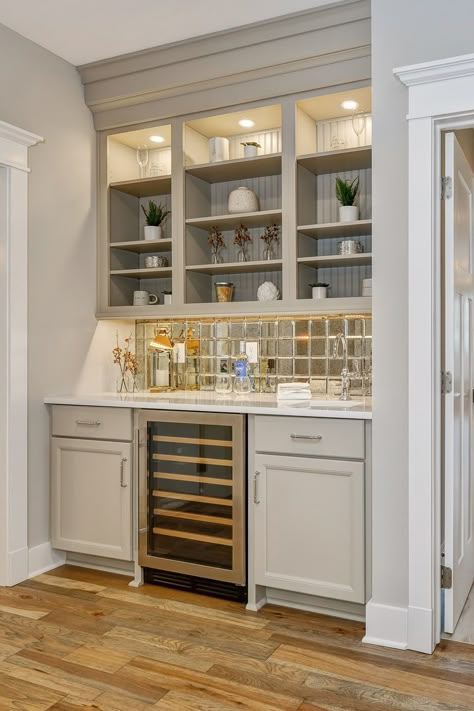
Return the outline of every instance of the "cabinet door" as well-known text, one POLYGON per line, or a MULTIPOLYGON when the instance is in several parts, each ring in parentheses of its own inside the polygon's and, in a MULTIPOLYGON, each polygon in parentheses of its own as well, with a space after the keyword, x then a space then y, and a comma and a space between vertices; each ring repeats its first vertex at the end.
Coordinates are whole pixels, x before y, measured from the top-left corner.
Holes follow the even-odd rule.
POLYGON ((361 603, 365 603, 364 464, 360 462, 271 455, 255 455, 256 471, 254 483, 254 492, 256 583, 270 587, 361 603))
POLYGON ((52 437, 52 462, 52 546, 59 549, 123 560, 131 560, 132 543, 131 504, 131 444, 127 443, 52 437))

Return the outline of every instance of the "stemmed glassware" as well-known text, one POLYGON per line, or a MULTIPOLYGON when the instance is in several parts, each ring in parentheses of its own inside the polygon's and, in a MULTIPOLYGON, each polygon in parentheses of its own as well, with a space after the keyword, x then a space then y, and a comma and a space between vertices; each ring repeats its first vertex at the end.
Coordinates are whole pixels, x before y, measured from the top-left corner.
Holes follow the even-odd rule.
POLYGON ((149 152, 147 146, 140 145, 137 149, 136 154, 137 162, 140 168, 140 178, 144 178, 146 174, 146 167, 148 163, 149 157, 149 152))

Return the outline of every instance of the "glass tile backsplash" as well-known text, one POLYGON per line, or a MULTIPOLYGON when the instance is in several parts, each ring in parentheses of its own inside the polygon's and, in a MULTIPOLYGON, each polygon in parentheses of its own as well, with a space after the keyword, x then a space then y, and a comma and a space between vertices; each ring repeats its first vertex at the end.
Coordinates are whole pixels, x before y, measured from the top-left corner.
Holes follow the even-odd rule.
POLYGON ((336 395, 340 390, 340 374, 343 366, 342 357, 332 358, 335 338, 339 332, 347 337, 348 362, 352 383, 351 390, 355 393, 370 393, 372 365, 372 332, 370 315, 346 316, 319 316, 299 318, 267 317, 261 319, 249 318, 220 319, 138 320, 135 327, 136 353, 142 379, 143 388, 147 388, 147 348, 157 329, 166 328, 172 341, 185 343, 185 363, 175 365, 175 382, 179 389, 214 390, 216 373, 229 373, 233 376, 235 359, 239 352, 241 341, 257 342, 258 362, 248 366, 253 389, 257 392, 275 392, 278 383, 292 381, 310 381, 312 390, 318 394, 336 395))

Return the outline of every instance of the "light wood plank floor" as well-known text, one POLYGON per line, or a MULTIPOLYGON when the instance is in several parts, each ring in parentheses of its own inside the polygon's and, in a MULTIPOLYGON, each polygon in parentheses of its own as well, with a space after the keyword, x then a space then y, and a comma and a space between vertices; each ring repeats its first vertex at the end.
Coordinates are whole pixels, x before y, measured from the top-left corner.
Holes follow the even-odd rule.
POLYGON ((362 645, 363 624, 271 606, 255 614, 237 604, 151 586, 137 590, 129 588, 125 577, 66 566, 10 589, 0 587, 0 709, 73 711, 90 709, 144 711, 153 708, 163 711, 432 711, 474 710, 474 646, 444 640, 433 657, 362 645))

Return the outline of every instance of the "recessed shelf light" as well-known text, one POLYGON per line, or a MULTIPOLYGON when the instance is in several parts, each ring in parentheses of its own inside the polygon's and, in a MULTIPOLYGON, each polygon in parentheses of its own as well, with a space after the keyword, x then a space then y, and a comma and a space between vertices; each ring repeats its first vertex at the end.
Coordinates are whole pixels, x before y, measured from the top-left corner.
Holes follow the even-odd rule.
POLYGON ((353 100, 344 100, 341 105, 342 108, 346 110, 354 110, 358 108, 359 107, 359 103, 357 101, 353 100))
POLYGON ((165 138, 159 135, 152 135, 149 140, 155 143, 161 143, 165 142, 165 138))
POLYGON ((249 119, 242 119, 238 122, 241 127, 248 128, 255 126, 255 122, 249 119))

